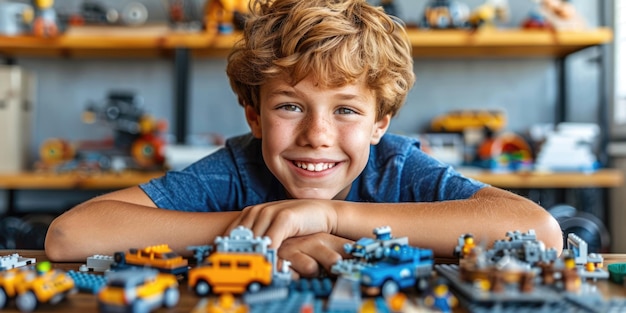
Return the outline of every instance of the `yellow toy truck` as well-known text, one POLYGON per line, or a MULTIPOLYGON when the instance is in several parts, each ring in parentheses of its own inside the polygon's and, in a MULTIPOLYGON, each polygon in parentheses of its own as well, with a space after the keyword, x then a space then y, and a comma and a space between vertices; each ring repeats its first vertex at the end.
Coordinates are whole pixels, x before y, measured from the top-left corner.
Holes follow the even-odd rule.
POLYGON ((3 289, 7 293, 17 294, 16 301, 17 308, 22 312, 32 312, 41 303, 55 304, 65 299, 68 295, 76 292, 75 284, 72 278, 64 272, 52 269, 50 262, 41 262, 36 265, 36 269, 29 268, 25 270, 20 269, 15 272, 13 276, 4 282, 4 287, 8 287, 11 283, 14 290, 7 292, 10 288, 3 289))

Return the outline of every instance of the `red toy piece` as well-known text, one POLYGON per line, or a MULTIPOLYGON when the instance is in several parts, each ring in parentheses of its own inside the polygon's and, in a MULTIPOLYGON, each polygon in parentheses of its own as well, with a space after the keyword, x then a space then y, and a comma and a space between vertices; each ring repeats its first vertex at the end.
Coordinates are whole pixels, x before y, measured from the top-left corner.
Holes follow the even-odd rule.
POLYGON ((59 32, 56 13, 53 7, 54 0, 32 0, 35 8, 35 18, 33 22, 33 32, 36 36, 43 37, 53 37, 58 36, 59 32))

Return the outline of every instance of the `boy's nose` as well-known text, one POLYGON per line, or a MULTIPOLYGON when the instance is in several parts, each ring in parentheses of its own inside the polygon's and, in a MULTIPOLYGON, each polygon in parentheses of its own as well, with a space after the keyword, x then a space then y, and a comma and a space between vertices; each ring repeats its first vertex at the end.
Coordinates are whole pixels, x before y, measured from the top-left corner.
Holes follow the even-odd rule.
POLYGON ((315 114, 311 114, 304 119, 300 129, 299 140, 299 144, 305 146, 310 146, 316 148, 318 147, 329 146, 332 141, 334 135, 332 131, 332 122, 329 118, 321 116, 315 114))

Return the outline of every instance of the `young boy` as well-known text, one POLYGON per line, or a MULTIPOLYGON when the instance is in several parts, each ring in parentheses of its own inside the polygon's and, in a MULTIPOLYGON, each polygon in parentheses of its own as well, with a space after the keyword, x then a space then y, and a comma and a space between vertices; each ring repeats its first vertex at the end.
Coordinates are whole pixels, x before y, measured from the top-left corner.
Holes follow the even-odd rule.
POLYGON ((108 254, 129 248, 166 243, 178 252, 188 255, 187 246, 213 243, 214 238, 239 225, 251 228, 256 236, 269 236, 281 259, 292 261, 293 269, 303 275, 317 275, 322 268, 327 269, 343 256, 343 244, 371 235, 374 227, 390 225, 395 236, 408 236, 412 245, 433 249, 438 257, 452 256, 459 235, 469 233, 488 244, 503 237, 507 231, 535 229, 539 240, 560 251, 562 239, 559 225, 544 209, 524 198, 461 176, 451 168, 429 157, 419 150, 419 143, 412 139, 386 133, 392 117, 398 112, 414 82, 411 48, 403 27, 395 20, 363 0, 260 0, 253 3, 243 37, 228 58, 227 75, 243 109, 252 133, 230 139, 224 148, 181 171, 171 172, 148 183, 100 196, 81 204, 57 218, 50 226, 46 240, 46 253, 52 261, 79 260, 94 254, 108 254))

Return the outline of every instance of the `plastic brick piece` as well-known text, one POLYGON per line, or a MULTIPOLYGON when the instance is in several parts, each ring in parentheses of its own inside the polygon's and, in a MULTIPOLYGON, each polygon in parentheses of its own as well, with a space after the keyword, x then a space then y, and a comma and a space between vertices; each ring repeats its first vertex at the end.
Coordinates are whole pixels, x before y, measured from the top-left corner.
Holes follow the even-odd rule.
MULTIPOLYGON (((313 294, 309 292, 290 292, 289 296, 283 300, 277 301, 273 301, 250 305, 249 313, 271 313, 294 312, 302 312, 314 305, 315 300, 313 294)), ((312 310, 315 312, 321 312, 323 311, 317 310, 312 310)))
POLYGON ((94 294, 98 293, 106 284, 106 278, 103 276, 89 273, 73 271, 68 271, 67 274, 74 280, 75 284, 79 291, 94 294))
POLYGON ((342 277, 339 277, 336 282, 327 302, 327 311, 343 311, 358 312, 361 304, 361 294, 359 281, 354 280, 342 277))
POLYGON ((331 292, 333 287, 333 283, 330 278, 326 277, 327 278, 301 278, 298 280, 294 280, 291 284, 290 289, 302 292, 310 291, 318 298, 325 298, 329 296, 331 292))
POLYGON ((626 263, 616 263, 608 265, 608 271, 610 275, 610 280, 618 284, 624 284, 624 277, 626 274, 626 263))
POLYGON ((4 256, 0 256, 0 271, 8 270, 13 268, 25 266, 36 263, 36 258, 26 258, 21 256, 17 253, 13 254, 4 256))
POLYGON ((91 271, 99 272, 109 271, 114 260, 113 256, 105 255, 94 255, 87 258, 86 264, 81 265, 79 269, 82 272, 88 272, 86 271, 93 272, 91 271))

